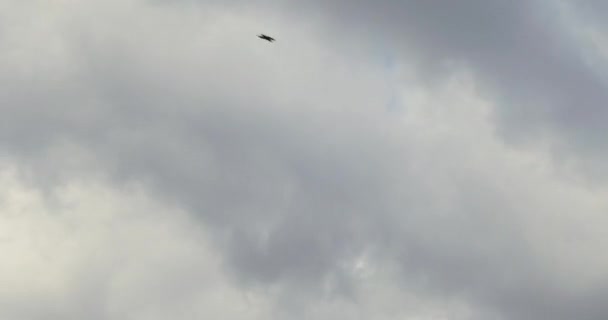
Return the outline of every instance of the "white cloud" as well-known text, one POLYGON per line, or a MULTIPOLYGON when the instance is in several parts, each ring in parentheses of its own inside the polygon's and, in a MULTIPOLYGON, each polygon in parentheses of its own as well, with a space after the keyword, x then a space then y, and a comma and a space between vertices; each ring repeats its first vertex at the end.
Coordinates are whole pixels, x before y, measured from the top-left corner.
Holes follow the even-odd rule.
POLYGON ((256 319, 266 317, 268 310, 267 296, 259 295, 248 298, 246 291, 233 286, 222 270, 221 258, 210 248, 204 228, 180 211, 153 200, 136 187, 117 188, 99 181, 73 182, 55 189, 47 195, 21 181, 18 174, 4 166, 2 173, 2 263, 0 273, 2 310, 0 314, 3 319, 47 319, 52 318, 75 319, 84 317, 94 319, 189 319, 193 317, 220 317, 228 319, 256 319))

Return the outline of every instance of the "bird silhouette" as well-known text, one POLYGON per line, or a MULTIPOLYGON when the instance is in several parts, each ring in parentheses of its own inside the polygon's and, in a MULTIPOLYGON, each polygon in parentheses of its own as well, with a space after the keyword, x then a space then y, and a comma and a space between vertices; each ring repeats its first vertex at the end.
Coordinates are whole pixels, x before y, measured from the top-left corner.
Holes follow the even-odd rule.
POLYGON ((264 34, 260 34, 259 36, 258 34, 258 37, 264 40, 266 40, 270 42, 276 41, 275 40, 275 39, 271 37, 264 34))

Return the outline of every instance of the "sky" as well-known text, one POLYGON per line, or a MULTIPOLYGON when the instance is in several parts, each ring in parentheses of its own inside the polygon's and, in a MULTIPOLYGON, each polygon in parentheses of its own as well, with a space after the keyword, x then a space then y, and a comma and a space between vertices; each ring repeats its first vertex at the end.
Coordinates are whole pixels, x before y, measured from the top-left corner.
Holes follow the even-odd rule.
POLYGON ((599 320, 608 317, 608 165, 608 108, 608 5, 596 0, 360 0, 259 0, 255 1, 179 0, 0 0, 0 318, 8 320, 270 319, 461 320, 599 320), (261 32, 278 39, 271 44, 256 37, 261 32))

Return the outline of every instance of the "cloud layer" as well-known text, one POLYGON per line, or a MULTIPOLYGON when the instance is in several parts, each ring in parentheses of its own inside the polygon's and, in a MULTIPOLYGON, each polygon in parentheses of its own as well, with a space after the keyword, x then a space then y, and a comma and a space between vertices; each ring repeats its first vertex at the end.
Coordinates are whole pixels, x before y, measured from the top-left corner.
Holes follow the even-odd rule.
POLYGON ((603 231, 607 206, 604 173, 604 80, 601 24, 577 6, 537 1, 358 1, 260 2, 259 7, 237 1, 94 1, 89 3, 0 0, 2 19, 0 35, 1 126, 2 187, 0 243, 4 263, 1 270, 0 315, 3 319, 153 319, 207 317, 234 319, 404 319, 603 319, 608 312, 605 305, 608 238, 603 231), (254 36, 264 31, 279 41, 268 45, 254 36))

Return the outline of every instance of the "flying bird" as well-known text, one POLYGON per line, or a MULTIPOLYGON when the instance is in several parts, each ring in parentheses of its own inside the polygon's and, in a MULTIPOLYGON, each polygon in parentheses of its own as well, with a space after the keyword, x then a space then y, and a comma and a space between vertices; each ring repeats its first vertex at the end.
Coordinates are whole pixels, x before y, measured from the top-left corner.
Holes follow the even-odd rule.
POLYGON ((275 40, 275 39, 271 37, 264 34, 261 34, 257 36, 260 38, 266 40, 270 42, 276 41, 275 40))

